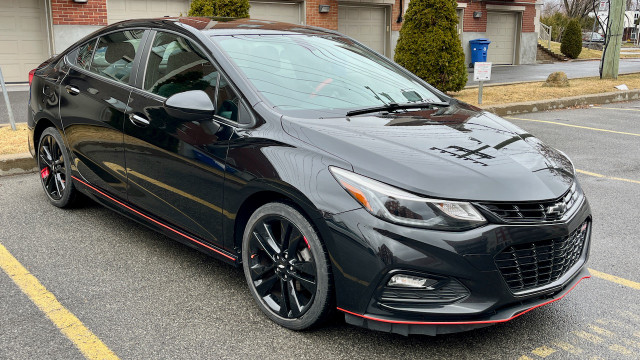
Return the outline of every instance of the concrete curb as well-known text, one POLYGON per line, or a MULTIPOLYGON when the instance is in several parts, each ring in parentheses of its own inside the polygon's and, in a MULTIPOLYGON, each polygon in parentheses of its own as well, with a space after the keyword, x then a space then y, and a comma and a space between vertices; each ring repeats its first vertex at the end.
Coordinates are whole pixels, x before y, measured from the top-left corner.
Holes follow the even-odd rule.
POLYGON ((0 155, 0 176, 23 174, 35 172, 38 170, 37 165, 34 158, 28 152, 27 153, 4 155, 0 155))
POLYGON ((514 115, 518 114, 544 111, 561 109, 573 107, 631 101, 640 99, 640 90, 635 90, 623 91, 586 95, 582 95, 564 98, 525 102, 491 106, 484 107, 483 109, 501 116, 514 115))

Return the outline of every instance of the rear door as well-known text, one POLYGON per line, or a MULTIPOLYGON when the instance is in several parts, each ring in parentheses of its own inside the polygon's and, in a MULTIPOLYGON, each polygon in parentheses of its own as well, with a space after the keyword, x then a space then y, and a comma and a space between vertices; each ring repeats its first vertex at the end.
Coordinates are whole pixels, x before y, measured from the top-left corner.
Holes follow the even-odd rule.
POLYGON ((151 212, 156 216, 213 244, 222 247, 222 209, 225 162, 229 139, 233 131, 232 123, 237 116, 238 97, 234 95, 216 96, 219 85, 223 83, 220 73, 201 48, 183 36, 167 32, 157 32, 148 42, 150 46, 145 57, 146 69, 139 78, 139 88, 132 92, 129 104, 124 139, 128 181, 128 198, 130 203, 151 212), (214 102, 222 102, 215 117, 188 120, 171 116, 163 106, 165 100, 172 95, 189 90, 204 90, 214 102))
POLYGON ((84 44, 70 54, 67 59, 72 63, 68 74, 61 83, 60 115, 70 150, 74 159, 73 166, 89 182, 122 198, 126 198, 126 179, 122 131, 127 110, 127 104, 131 90, 132 72, 145 30, 127 30, 106 34, 84 44))

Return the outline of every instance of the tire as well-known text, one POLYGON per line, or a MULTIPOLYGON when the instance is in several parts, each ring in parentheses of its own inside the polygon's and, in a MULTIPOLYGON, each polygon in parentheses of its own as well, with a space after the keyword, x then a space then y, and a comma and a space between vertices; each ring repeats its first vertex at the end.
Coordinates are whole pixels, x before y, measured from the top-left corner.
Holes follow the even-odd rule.
POLYGON ((37 154, 37 161, 40 172, 39 174, 44 191, 52 205, 62 208, 66 208, 74 205, 78 197, 78 192, 75 188, 71 176, 71 162, 65 145, 61 135, 55 127, 49 127, 42 132, 38 145, 37 154))
POLYGON ((327 319, 333 310, 333 289, 330 268, 326 251, 320 237, 311 224, 300 212, 291 206, 280 202, 273 202, 258 208, 249 219, 243 235, 242 250, 243 267, 246 280, 251 293, 261 311, 274 322, 286 328, 294 330, 305 330, 319 325, 327 319))

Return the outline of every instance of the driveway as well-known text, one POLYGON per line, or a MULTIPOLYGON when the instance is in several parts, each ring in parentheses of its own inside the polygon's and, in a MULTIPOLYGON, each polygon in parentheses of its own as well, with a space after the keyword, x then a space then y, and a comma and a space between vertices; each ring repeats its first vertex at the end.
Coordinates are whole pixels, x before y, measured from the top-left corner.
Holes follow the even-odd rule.
MULTIPOLYGON (((492 80, 485 82, 485 84, 498 83, 514 83, 528 81, 544 81, 550 73, 558 71, 565 72, 570 79, 573 78, 594 77, 599 76, 600 61, 576 61, 572 62, 558 62, 551 64, 537 64, 506 66, 494 66, 492 69, 492 80)), ((629 73, 640 72, 640 59, 620 59, 619 74, 625 74, 629 73)), ((477 82, 473 81, 473 71, 470 70, 467 86, 478 86, 477 82)))

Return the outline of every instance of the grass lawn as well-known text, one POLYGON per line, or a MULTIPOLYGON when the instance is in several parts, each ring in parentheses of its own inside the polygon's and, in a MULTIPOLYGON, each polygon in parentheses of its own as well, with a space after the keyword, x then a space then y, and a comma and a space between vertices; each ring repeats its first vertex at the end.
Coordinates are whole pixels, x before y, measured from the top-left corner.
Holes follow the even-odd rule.
POLYGON ((634 44, 636 43, 628 42, 624 42, 621 47, 624 48, 638 48, 638 45, 634 44))
POLYGON ((17 125, 17 130, 13 131, 9 125, 4 125, 0 126, 0 155, 12 154, 28 152, 28 145, 27 141, 28 135, 28 130, 26 124, 17 125))
MULTIPOLYGON (((598 59, 598 60, 602 58, 602 51, 592 49, 584 48, 584 46, 582 51, 578 57, 578 59, 598 59)), ((561 45, 559 42, 555 42, 551 41, 551 51, 558 54, 562 54, 560 50, 561 45)), ((622 59, 631 58, 640 58, 640 53, 636 54, 623 54, 620 56, 622 59)), ((539 40, 539 43, 546 47, 547 47, 548 43, 547 41, 543 41, 539 40)))
MULTIPOLYGON (((617 91, 614 87, 621 84, 625 84, 631 89, 640 89, 640 74, 620 75, 617 80, 602 80, 595 78, 569 79, 570 87, 561 88, 545 87, 541 86, 544 82, 484 87, 483 94, 483 106, 528 101, 560 98, 580 95, 601 93, 617 91)), ((462 101, 475 105, 477 105, 478 89, 465 89, 457 93, 449 94, 462 101)))

